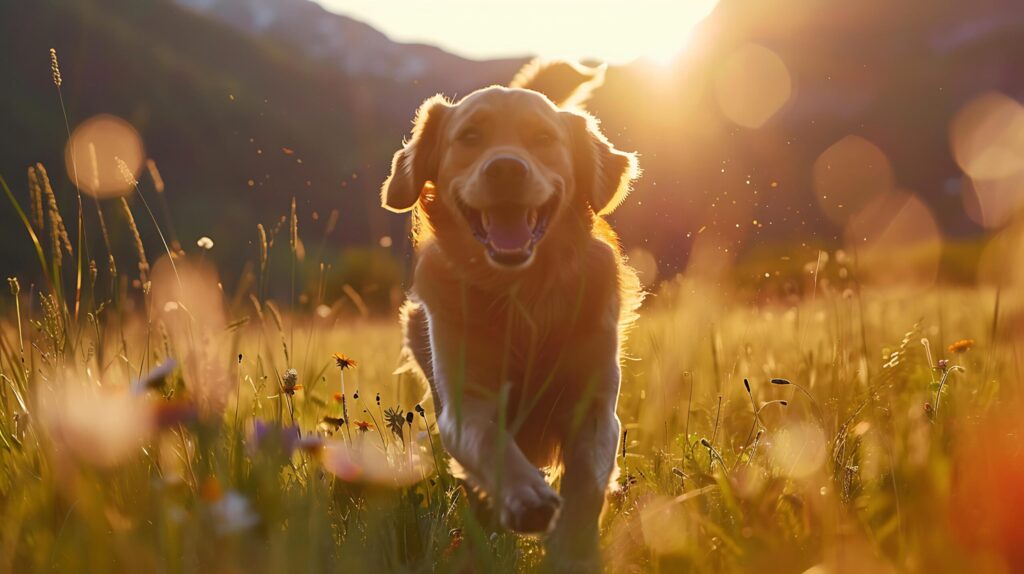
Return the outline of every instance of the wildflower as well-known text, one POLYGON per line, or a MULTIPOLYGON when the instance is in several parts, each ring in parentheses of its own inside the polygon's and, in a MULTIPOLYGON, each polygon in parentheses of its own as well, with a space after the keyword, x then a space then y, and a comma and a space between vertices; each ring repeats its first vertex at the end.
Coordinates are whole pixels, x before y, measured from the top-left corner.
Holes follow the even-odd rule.
POLYGON ((318 454, 324 445, 324 441, 321 437, 310 434, 298 439, 295 443, 295 448, 308 454, 318 454))
POLYGON ((201 484, 199 490, 199 495, 202 500, 209 502, 215 502, 223 498, 224 494, 223 489, 219 481, 216 477, 211 476, 206 478, 201 484))
POLYGON ((333 400, 338 403, 342 402, 343 397, 342 393, 338 392, 334 392, 336 393, 333 393, 333 400))
POLYGON ((180 424, 186 424, 197 420, 198 416, 198 410, 194 402, 186 400, 176 399, 170 400, 162 401, 155 406, 153 415, 154 417, 155 426, 162 429, 174 427, 180 424))
POLYGON ((456 528, 449 531, 450 542, 443 554, 443 558, 448 558, 458 550, 463 541, 462 529, 456 528))
POLYGON ((254 455, 259 452, 278 454, 290 457, 296 449, 308 452, 318 450, 321 444, 316 437, 300 437, 297 425, 284 426, 268 423, 258 419, 254 421, 252 429, 249 435, 248 451, 254 455))
POLYGON ((197 240, 197 246, 205 250, 209 250, 213 248, 214 244, 211 238, 207 237, 208 236, 203 236, 197 240))
POLYGON ((260 520, 258 515, 253 511, 249 500, 239 493, 232 490, 211 505, 211 510, 217 521, 217 532, 222 535, 231 534, 250 529, 258 524, 260 520))
POLYGON ((368 432, 372 429, 372 425, 365 421, 354 421, 358 431, 363 432, 368 432))
POLYGON ((397 437, 404 440, 403 425, 405 418, 403 411, 400 409, 389 408, 385 410, 384 417, 388 427, 397 437))
POLYGON ((336 362, 338 368, 342 370, 351 368, 355 368, 358 364, 355 360, 348 357, 341 353, 336 353, 332 356, 336 362))
POLYGON ((294 395, 296 390, 301 390, 302 386, 297 384, 298 378, 298 373, 294 368, 286 370, 283 376, 282 390, 285 394, 294 395))
POLYGON ((974 339, 963 339, 955 342, 949 345, 948 350, 949 352, 957 354, 961 354, 967 351, 973 347, 975 343, 974 339))
POLYGON ((948 369, 949 365, 949 360, 945 359, 940 359, 937 365, 940 370, 944 371, 948 369))

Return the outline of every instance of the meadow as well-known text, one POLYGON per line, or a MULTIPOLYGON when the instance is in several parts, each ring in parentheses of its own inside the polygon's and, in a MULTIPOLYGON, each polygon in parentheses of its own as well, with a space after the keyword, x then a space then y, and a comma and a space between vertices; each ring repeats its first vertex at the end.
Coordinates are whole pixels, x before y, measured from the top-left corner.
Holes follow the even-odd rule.
MULTIPOLYGON (((226 294, 206 254, 217 247, 205 237, 188 249, 169 247, 151 268, 139 238, 137 258, 102 270, 79 255, 42 172, 35 169, 42 212, 23 211, 14 192, 4 187, 39 257, 42 282, 29 285, 11 274, 0 334, 0 518, 0 571, 134 572, 263 571, 511 572, 532 570, 541 563, 540 541, 495 529, 486 505, 449 472, 424 387, 411 372, 397 372, 401 344, 397 320, 363 316, 320 300, 318 289, 277 302, 260 292, 264 274, 298 265, 300 233, 294 210, 277 234, 253 227, 257 253, 253 278, 226 294)), ((802 294, 752 304, 719 278, 683 275, 654 289, 628 342, 619 413, 624 425, 616 490, 610 494, 602 525, 603 552, 611 572, 752 571, 772 572, 1011 571, 1021 567, 1019 489, 1022 468, 1018 417, 1007 409, 1020 393, 1018 351, 997 320, 1009 300, 1000 290, 980 288, 871 289, 858 284, 856 260, 843 253, 823 253, 806 267, 802 294)), ((124 224, 137 228, 124 201, 124 224)))
MULTIPOLYGON (((24 229, 24 246, 39 263, 35 269, 4 269, 9 289, 0 300, 0 572, 523 572, 541 568, 542 543, 498 529, 485 501, 453 475, 435 429, 435 413, 422 381, 403 365, 397 311, 375 314, 355 288, 330 301, 325 264, 302 238, 319 236, 323 224, 300 219, 295 202, 274 226, 251 222, 251 251, 227 256, 248 261, 242 276, 226 283, 213 262, 218 246, 208 236, 182 245, 158 218, 164 189, 153 164, 145 185, 121 162, 125 196, 100 198, 54 190, 88 189, 49 176, 42 164, 29 168, 27 186, 0 180, 8 219, 24 229)), ((1019 227, 1011 226, 984 249, 977 284, 877 280, 880 266, 908 266, 916 255, 908 250, 867 259, 839 250, 816 251, 811 261, 767 257, 741 279, 726 266, 710 264, 649 285, 650 294, 628 339, 618 413, 623 423, 618 477, 602 520, 602 549, 609 572, 1011 572, 1024 570, 1024 452, 1020 433, 1022 312, 1019 227)))

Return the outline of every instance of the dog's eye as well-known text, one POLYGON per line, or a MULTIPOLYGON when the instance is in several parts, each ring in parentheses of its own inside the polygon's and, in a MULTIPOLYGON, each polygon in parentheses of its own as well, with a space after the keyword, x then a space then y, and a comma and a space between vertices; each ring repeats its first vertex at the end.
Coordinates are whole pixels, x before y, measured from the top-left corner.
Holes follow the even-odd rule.
POLYGON ((479 142, 482 138, 482 134, 480 130, 474 127, 470 127, 463 130, 458 134, 457 139, 460 142, 467 145, 473 145, 479 142))
POLYGON ((549 131, 542 131, 536 133, 533 138, 534 143, 538 145, 548 145, 554 143, 556 139, 555 135, 549 131))

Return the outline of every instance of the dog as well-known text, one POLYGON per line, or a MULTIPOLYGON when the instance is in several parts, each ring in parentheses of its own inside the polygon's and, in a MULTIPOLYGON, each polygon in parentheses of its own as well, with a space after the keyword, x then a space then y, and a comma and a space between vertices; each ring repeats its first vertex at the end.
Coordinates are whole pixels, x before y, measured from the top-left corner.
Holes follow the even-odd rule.
POLYGON ((380 191, 383 207, 394 212, 410 212, 417 259, 411 291, 402 311, 406 351, 427 380, 434 400, 441 441, 467 480, 488 498, 505 528, 522 533, 544 533, 547 561, 558 570, 586 571, 599 569, 598 526, 607 491, 615 480, 620 423, 616 414, 623 340, 643 297, 636 273, 627 265, 614 233, 603 217, 623 202, 639 172, 636 155, 617 150, 602 133, 595 118, 582 109, 591 91, 603 82, 604 70, 562 61, 529 63, 508 87, 490 86, 452 102, 439 95, 426 100, 416 114, 411 137, 393 157, 391 173, 380 191), (561 473, 559 495, 547 484, 541 467, 561 473))

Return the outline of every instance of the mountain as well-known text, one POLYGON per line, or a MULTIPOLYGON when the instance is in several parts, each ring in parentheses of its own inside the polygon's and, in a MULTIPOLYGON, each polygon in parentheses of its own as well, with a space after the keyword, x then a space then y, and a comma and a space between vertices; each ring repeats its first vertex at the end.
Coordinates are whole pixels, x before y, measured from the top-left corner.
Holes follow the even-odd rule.
MULTIPOLYGON (((51 167, 70 220, 71 188, 61 167, 66 128, 49 71, 48 50, 57 48, 64 77, 63 94, 71 127, 99 112, 119 115, 135 125, 168 186, 166 197, 182 244, 208 234, 218 245, 212 252, 229 280, 255 254, 256 223, 276 229, 296 196, 301 230, 310 250, 324 248, 325 260, 337 266, 347 247, 375 245, 384 237, 394 238, 393 252, 408 257, 407 218, 380 210, 376 192, 421 100, 438 92, 457 97, 478 86, 508 82, 523 60, 471 61, 428 46, 395 43, 366 24, 329 12, 307 0, 36 0, 0 3, 0 75, 9 81, 0 94, 0 172, 25 201, 25 166, 41 160, 51 167), (324 223, 333 209, 340 213, 337 231, 324 237, 324 223)), ((590 106, 616 146, 640 152, 644 174, 631 198, 613 215, 625 245, 651 251, 665 276, 683 267, 698 238, 716 237, 729 255, 774 247, 794 259, 841 243, 843 229, 823 215, 814 196, 813 168, 822 151, 850 134, 873 141, 891 163, 897 186, 914 191, 929 206, 945 237, 979 234, 962 209, 963 177, 950 152, 948 128, 959 108, 990 89, 1024 100, 1024 8, 1018 1, 986 0, 982 2, 790 0, 782 11, 775 3, 723 0, 689 40, 689 48, 670 66, 645 62, 613 68, 590 106), (792 93, 759 129, 741 127, 723 115, 718 77, 736 50, 752 43, 776 54, 787 69, 792 93)), ((8 270, 32 269, 27 240, 9 208, 0 208, 0 259, 8 270)), ((127 230, 108 201, 115 238, 130 258, 127 230)), ((140 222, 147 244, 159 245, 150 222, 140 222)))
MULTIPOLYGON (((181 243, 191 246, 200 235, 214 238, 226 278, 236 276, 243 263, 254 258, 257 222, 273 231, 295 195, 306 241, 320 243, 329 213, 336 208, 342 216, 334 234, 326 238, 328 260, 346 246, 375 244, 383 236, 403 238, 407 219, 380 210, 377 192, 389 166, 389 159, 407 132, 416 103, 447 86, 452 78, 477 85, 504 81, 520 66, 519 62, 471 63, 422 46, 395 47, 396 52, 422 53, 434 74, 423 78, 355 73, 307 56, 303 49, 285 41, 249 32, 168 1, 104 0, 42 0, 0 4, 0 76, 8 79, 8 89, 0 91, 0 173, 26 202, 25 168, 40 160, 48 166, 70 222, 73 191, 63 167, 64 121, 49 67, 49 48, 56 47, 63 75, 63 97, 71 127, 95 114, 111 113, 127 119, 140 132, 148 156, 154 158, 166 183, 168 202, 181 243)), ((27 237, 9 206, 0 209, 0 258, 7 270, 33 270, 27 237)), ((116 204, 104 202, 112 230, 126 260, 131 258, 128 230, 119 217, 116 204)), ((159 245, 151 222, 139 219, 145 241, 159 245)), ((142 192, 153 193, 145 177, 142 192)), ((366 33, 377 41, 384 36, 366 33)))
POLYGON ((432 77, 445 78, 445 89, 458 93, 478 88, 480 77, 487 77, 497 66, 506 65, 513 70, 522 63, 522 59, 511 59, 504 62, 480 62, 455 56, 433 46, 397 43, 367 24, 326 10, 320 5, 309 0, 175 0, 180 4, 219 21, 257 36, 289 44, 311 60, 328 67, 336 68, 353 77, 385 78, 407 83, 427 80, 432 77))

